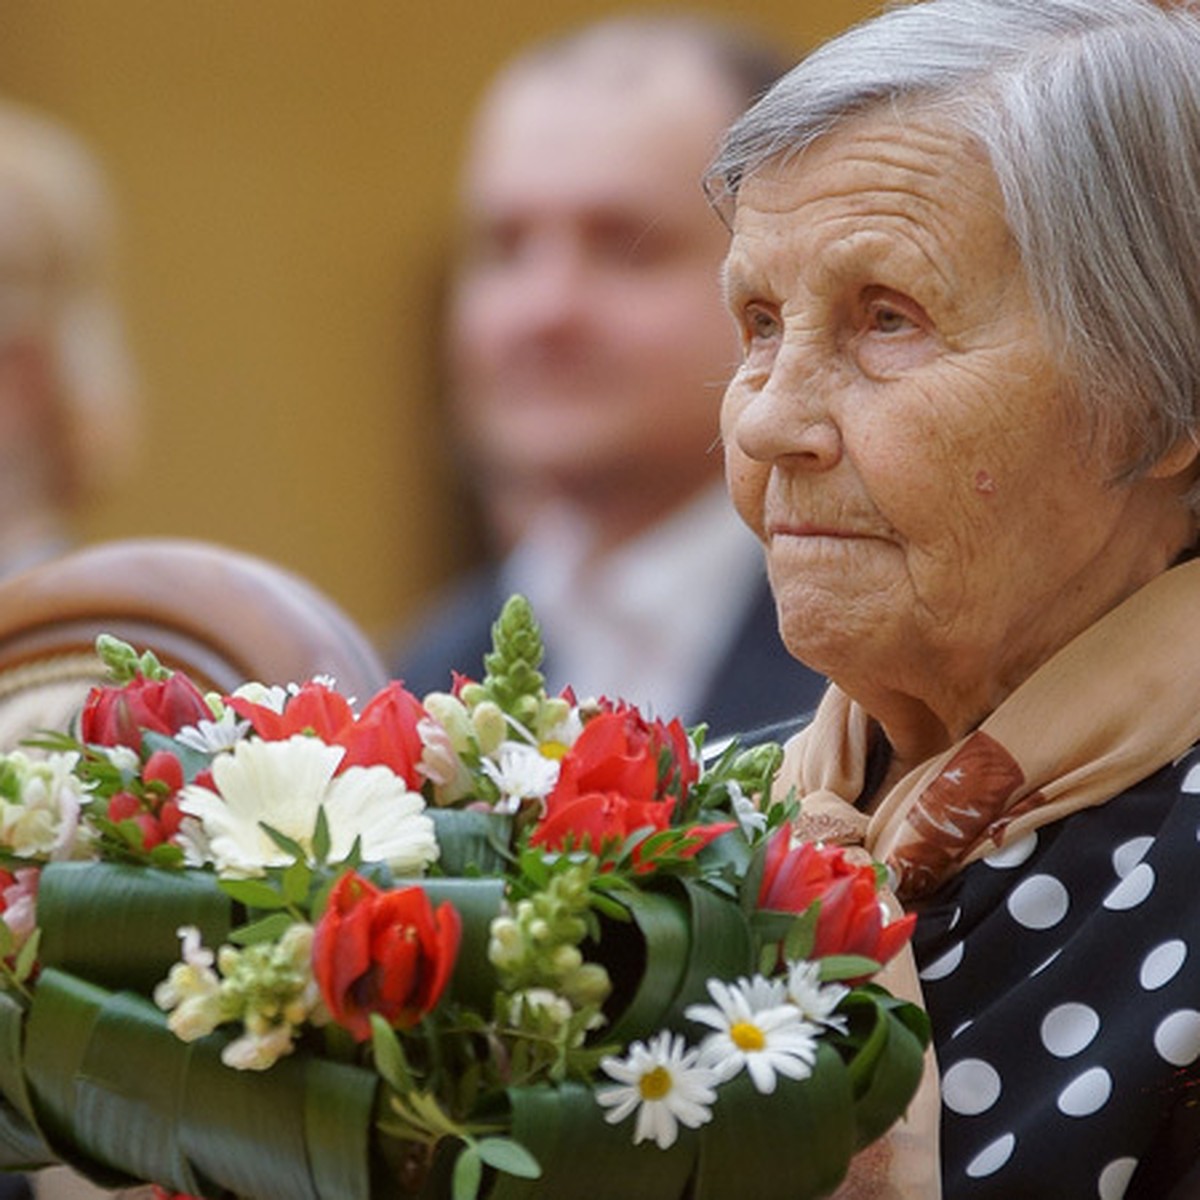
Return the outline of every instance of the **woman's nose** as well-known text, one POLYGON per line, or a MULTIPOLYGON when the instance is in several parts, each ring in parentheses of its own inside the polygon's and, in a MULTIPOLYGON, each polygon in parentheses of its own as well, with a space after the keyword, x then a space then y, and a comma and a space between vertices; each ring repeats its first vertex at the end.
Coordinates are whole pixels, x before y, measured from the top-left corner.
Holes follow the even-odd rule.
POLYGON ((760 462, 774 462, 785 459, 796 468, 813 471, 830 470, 842 459, 842 435, 829 404, 830 378, 813 360, 814 356, 800 347, 783 345, 764 378, 739 373, 730 384, 726 397, 727 411, 732 410, 732 427, 725 432, 745 455, 760 462))

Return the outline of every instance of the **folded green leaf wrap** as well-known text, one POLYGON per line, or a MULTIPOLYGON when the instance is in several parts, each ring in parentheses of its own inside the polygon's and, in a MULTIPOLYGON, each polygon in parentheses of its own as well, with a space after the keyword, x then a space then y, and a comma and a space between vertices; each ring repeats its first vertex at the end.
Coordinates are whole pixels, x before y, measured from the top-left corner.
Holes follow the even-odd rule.
MULTIPOLYGON (((449 1195, 444 1168, 407 1190, 393 1177, 382 1187, 375 1120, 381 1087, 373 1070, 324 1058, 315 1045, 304 1045, 266 1072, 235 1071, 220 1062, 224 1033, 187 1045, 174 1036, 149 996, 179 957, 178 926, 198 925, 205 945, 217 947, 241 915, 210 874, 91 864, 53 864, 44 870, 38 901, 44 940, 40 974, 29 1010, 0 994, 0 1166, 14 1169, 63 1160, 105 1186, 149 1179, 194 1195, 251 1197, 255 1200, 374 1200, 385 1195, 440 1200, 449 1195)), ((845 1001, 852 1028, 843 1054, 823 1039, 813 1076, 801 1082, 781 1079, 773 1096, 759 1096, 744 1076, 725 1084, 711 1123, 697 1130, 683 1129, 671 1150, 632 1144, 629 1127, 610 1125, 589 1088, 578 1084, 509 1089, 512 1134, 539 1160, 544 1175, 533 1182, 502 1174, 490 1183, 490 1200, 571 1195, 576 1200, 669 1200, 686 1195, 701 1200, 748 1194, 766 1200, 823 1195, 839 1183, 853 1151, 885 1130, 916 1089, 929 1028, 921 1011, 867 986, 845 1001)), ((603 1041, 647 1038, 662 1028, 686 1029, 685 1005, 705 999, 708 978, 732 979, 753 970, 752 938, 739 904, 690 881, 619 895, 630 921, 604 920, 598 956, 628 977, 603 1041)), ((451 989, 453 998, 480 1005, 496 986, 486 951, 489 925, 502 906, 503 882, 497 879, 421 880, 436 904, 449 899, 462 913, 465 940, 451 989)))

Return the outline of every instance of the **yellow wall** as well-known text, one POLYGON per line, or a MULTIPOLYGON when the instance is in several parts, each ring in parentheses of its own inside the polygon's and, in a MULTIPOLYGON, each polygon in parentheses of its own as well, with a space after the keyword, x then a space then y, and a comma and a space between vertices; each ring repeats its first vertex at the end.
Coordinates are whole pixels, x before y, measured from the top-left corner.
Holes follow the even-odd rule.
MULTIPOLYGON (((591 0, 138 0, 5 0, 0 26, 0 91, 43 107, 73 124, 100 152, 114 177, 124 218, 126 299, 146 392, 145 443, 136 481, 86 516, 85 537, 163 534, 212 538, 271 557, 311 577, 375 634, 410 612, 462 557, 463 529, 436 436, 429 346, 437 318, 429 287, 447 230, 446 213, 461 132, 473 100, 490 71, 527 39, 621 8, 591 0)), ((741 0, 720 10, 738 12, 800 49, 877 7, 867 0, 741 0)))

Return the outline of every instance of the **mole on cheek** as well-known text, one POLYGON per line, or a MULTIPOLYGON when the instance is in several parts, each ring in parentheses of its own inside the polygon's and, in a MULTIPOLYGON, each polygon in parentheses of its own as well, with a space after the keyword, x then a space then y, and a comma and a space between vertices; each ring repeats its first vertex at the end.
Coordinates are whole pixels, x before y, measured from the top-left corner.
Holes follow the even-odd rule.
POLYGON ((976 473, 974 481, 975 490, 979 493, 985 495, 989 495, 995 493, 997 486, 994 480, 986 470, 981 469, 976 473))

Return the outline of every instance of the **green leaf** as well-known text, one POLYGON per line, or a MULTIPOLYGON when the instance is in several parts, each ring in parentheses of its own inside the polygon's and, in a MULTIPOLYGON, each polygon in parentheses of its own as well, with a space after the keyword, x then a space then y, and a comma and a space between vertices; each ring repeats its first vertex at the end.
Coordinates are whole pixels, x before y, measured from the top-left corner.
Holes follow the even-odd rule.
POLYGON ((468 1144, 459 1155, 454 1166, 452 1181, 452 1192, 453 1200, 475 1200, 482 1182, 483 1166, 479 1152, 475 1145, 468 1144))
POLYGON ((819 960, 819 976, 822 982, 834 982, 853 979, 864 979, 877 973, 882 965, 876 960, 861 955, 829 955, 819 960))
POLYGON ((284 900, 290 905, 300 907, 306 905, 314 874, 306 862, 297 861, 284 870, 281 877, 281 883, 284 900))
POLYGON ((223 879, 219 881, 220 888, 233 899, 250 909, 273 910, 285 907, 286 902, 282 894, 274 887, 267 883, 257 880, 245 880, 223 879))
POLYGON ((312 840, 313 854, 316 861, 321 864, 326 863, 331 847, 331 838, 327 816, 323 803, 318 808, 312 840))
POLYGON ((278 940, 296 922, 292 916, 285 912, 275 912, 261 919, 242 926, 230 932, 227 939, 237 945, 246 946, 258 943, 278 940))
MULTIPOLYGON (((489 1192, 489 1200, 542 1200, 546 1197, 594 1196, 602 1193, 628 1200, 668 1200, 683 1195, 696 1158, 697 1134, 682 1128, 677 1142, 666 1152, 652 1144, 632 1145, 632 1120, 616 1126, 608 1122, 590 1087, 569 1083, 556 1087, 540 1086, 508 1089, 512 1110, 512 1139, 526 1148, 537 1160, 542 1172, 536 1179, 502 1172, 489 1192)), ((734 1189, 724 1198, 754 1194, 734 1189)), ((771 1157, 778 1170, 778 1146, 771 1157)))
POLYGON ((861 1147, 882 1135, 911 1100, 919 1084, 924 1067, 924 1053, 929 1040, 927 1017, 915 1006, 895 999, 880 989, 866 987, 857 990, 844 1000, 839 1010, 850 1018, 852 1035, 861 1038, 861 1047, 847 1065, 855 1096, 856 1144, 861 1147), (870 1023, 870 1033, 861 1037, 863 1024, 870 1023), (913 1013, 918 1015, 914 1028, 908 1022, 913 1013))
POLYGON ((406 1093, 414 1090, 414 1084, 404 1051, 397 1034, 382 1016, 377 1013, 371 1013, 370 1018, 374 1059, 376 1069, 384 1080, 397 1092, 406 1093))
POLYGON ((228 939, 233 901, 221 891, 211 873, 193 871, 165 871, 108 863, 63 862, 47 864, 39 880, 38 919, 42 929, 42 966, 53 966, 112 989, 122 988, 149 994, 179 959, 179 927, 198 926, 204 945, 217 946, 228 939))
POLYGON ((820 912, 820 900, 813 902, 804 912, 796 916, 789 927, 783 943, 784 957, 791 961, 807 960, 811 956, 815 941, 820 912))
POLYGON ((29 978, 38 961, 41 942, 41 930, 36 928, 22 947, 15 961, 13 973, 19 982, 23 982, 29 978))
POLYGON ((479 1156, 485 1164, 499 1171, 522 1178, 537 1179, 542 1174, 540 1165, 524 1146, 510 1138, 490 1137, 479 1140, 476 1145, 479 1156))
POLYGON ((762 1200, 791 1200, 795 1197, 819 1197, 831 1193, 845 1174, 854 1148, 855 1127, 848 1074, 837 1052, 822 1041, 811 1077, 801 1081, 779 1078, 773 1095, 759 1096, 745 1072, 722 1085, 711 1123, 701 1129, 699 1167, 693 1181, 693 1200, 725 1200, 736 1195, 762 1200), (786 1147, 786 1169, 781 1169, 780 1155, 786 1147))
POLYGON ((268 1071, 232 1071, 220 1061, 220 1050, 228 1039, 219 1034, 192 1044, 185 1089, 179 1100, 180 1137, 195 1169, 218 1186, 205 1189, 209 1196, 228 1192, 261 1200, 318 1200, 325 1197, 369 1196, 369 1141, 378 1076, 362 1068, 315 1058, 302 1051, 280 1060, 268 1071))
POLYGON ((307 861, 308 855, 303 846, 298 842, 266 822, 260 821, 259 826, 275 844, 279 849, 288 854, 295 860, 307 861))

